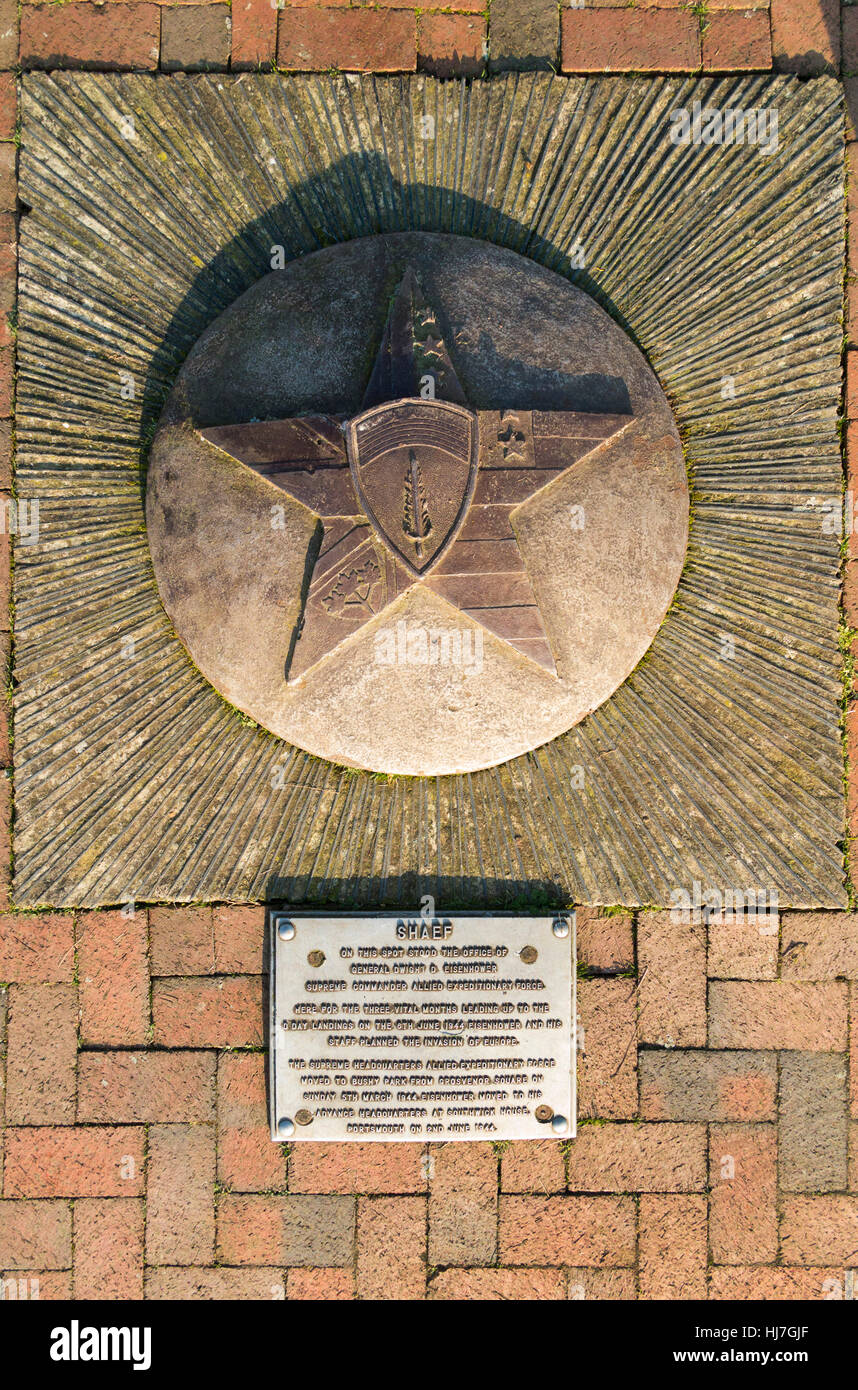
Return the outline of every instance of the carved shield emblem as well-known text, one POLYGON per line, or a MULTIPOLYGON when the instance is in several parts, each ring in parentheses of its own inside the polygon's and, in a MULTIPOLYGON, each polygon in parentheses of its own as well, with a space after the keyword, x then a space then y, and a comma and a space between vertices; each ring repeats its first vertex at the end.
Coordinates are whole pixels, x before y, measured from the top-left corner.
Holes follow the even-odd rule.
POLYGON ((348 454, 356 492, 368 518, 388 548, 417 576, 425 575, 442 557, 462 524, 475 487, 478 460, 476 415, 462 406, 445 401, 412 398, 383 404, 352 418, 347 429, 348 454))

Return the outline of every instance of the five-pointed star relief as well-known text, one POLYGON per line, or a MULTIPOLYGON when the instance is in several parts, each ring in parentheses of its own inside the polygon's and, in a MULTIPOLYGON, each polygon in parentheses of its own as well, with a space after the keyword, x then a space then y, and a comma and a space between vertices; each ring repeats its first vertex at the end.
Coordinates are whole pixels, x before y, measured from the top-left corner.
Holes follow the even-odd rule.
POLYGON ((309 508, 318 517, 317 548, 303 615, 287 678, 293 682, 416 583, 425 587, 556 676, 554 659, 515 530, 515 512, 592 450, 631 422, 629 415, 527 410, 470 411, 433 311, 421 302, 415 276, 408 270, 394 300, 360 414, 348 421, 321 415, 205 429, 201 436, 309 508))

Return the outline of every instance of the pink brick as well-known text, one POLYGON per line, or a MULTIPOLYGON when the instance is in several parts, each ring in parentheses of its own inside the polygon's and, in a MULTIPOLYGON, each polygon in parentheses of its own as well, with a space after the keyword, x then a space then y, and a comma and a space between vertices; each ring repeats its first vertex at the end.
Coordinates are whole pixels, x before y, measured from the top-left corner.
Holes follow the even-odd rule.
POLYGON ((805 76, 814 76, 826 71, 837 71, 840 60, 840 7, 837 0, 771 0, 771 20, 774 66, 776 71, 796 73, 805 76))
POLYGON ((710 977, 746 980, 774 979, 777 975, 778 953, 778 919, 776 914, 760 914, 760 921, 751 913, 723 913, 710 919, 708 927, 708 973, 710 977))
POLYGON ((544 1195, 565 1191, 565 1160, 561 1141, 513 1141, 501 1155, 501 1191, 512 1193, 531 1193, 544 1195))
POLYGON ((571 1146, 568 1161, 568 1186, 571 1191, 590 1192, 668 1192, 704 1190, 707 1179, 706 1148, 706 1130, 703 1124, 635 1124, 583 1125, 571 1146))
POLYGON ((767 1048, 795 1050, 846 1050, 846 984, 779 980, 762 982, 712 982, 709 990, 710 1046, 717 1048, 767 1048))
POLYGON ((167 1047, 224 1047, 256 1046, 262 1044, 263 1002, 261 977, 245 976, 231 976, 202 979, 160 979, 153 981, 152 1001, 155 1043, 167 1047))
POLYGON ((0 980, 7 982, 36 983, 56 983, 73 981, 75 967, 74 950, 73 917, 63 914, 26 914, 0 913, 0 980))
POLYGON ((327 1268, 323 1269, 292 1269, 287 1274, 287 1297, 289 1301, 349 1301, 355 1298, 353 1271, 339 1268, 327 1268))
POLYGON ((213 929, 215 948, 215 967, 218 974, 262 974, 268 969, 264 956, 265 932, 265 909, 261 907, 216 907, 213 911, 213 929))
POLYGON ((149 1131, 149 1172, 147 1192, 146 1251, 147 1264, 208 1265, 213 1262, 215 1233, 214 1200, 215 1166, 215 1137, 213 1127, 206 1125, 153 1125, 149 1131))
POLYGON ((561 67, 563 72, 694 71, 700 64, 699 30, 695 16, 684 12, 649 9, 639 11, 626 9, 562 9, 561 14, 561 67))
POLYGON ((435 1266, 475 1266, 495 1263, 497 1247, 498 1159, 491 1144, 470 1143, 466 1144, 445 1144, 432 1147, 433 1166, 429 1202, 429 1263, 435 1266))
POLYGON ((143 1298, 143 1240, 144 1218, 142 1198, 81 1199, 74 1203, 74 1252, 75 1258, 74 1291, 75 1299, 114 1300, 135 1300, 143 1298))
POLYGON ((704 926, 697 922, 672 922, 670 912, 643 912, 639 920, 638 933, 639 967, 639 1037, 642 1042, 672 1047, 698 1047, 706 1044, 706 947, 704 926))
POLYGON ((260 1053, 227 1053, 220 1056, 218 1066, 218 1180, 224 1186, 236 1191, 286 1191, 286 1151, 283 1145, 271 1141, 268 1122, 265 1074, 266 1056, 260 1053))
POLYGON ((858 1258, 858 1197, 827 1194, 808 1196, 783 1196, 781 1211, 781 1234, 782 1256, 784 1263, 800 1265, 840 1265, 844 1267, 854 1267, 858 1258))
POLYGON ((772 51, 768 11, 763 9, 731 10, 709 15, 702 39, 703 66, 705 71, 724 72, 771 69, 772 51))
POLYGON ((271 0, 232 0, 232 70, 252 69, 261 64, 273 63, 276 51, 277 9, 271 4, 271 0))
POLYGON ((8 1047, 6 1066, 6 1119, 10 1124, 74 1124, 75 1114, 77 1043, 77 993, 72 985, 13 985, 9 992, 8 1047))
POLYGON ((290 1191, 313 1193, 412 1194, 425 1191, 427 1187, 427 1166, 422 1147, 416 1144, 370 1142, 345 1144, 303 1143, 294 1145, 290 1161, 290 1191))
POLYGON ((357 1233, 357 1294, 360 1299, 379 1301, 424 1299, 426 1286, 426 1198, 411 1196, 359 1198, 357 1233))
POLYGON ((51 69, 65 67, 153 70, 157 67, 160 29, 160 5, 150 3, 127 3, 98 6, 88 3, 72 3, 61 5, 27 3, 23 6, 20 28, 20 58, 23 67, 51 69))
POLYGON ((777 1144, 775 1127, 770 1125, 712 1125, 710 1133, 710 1245, 714 1261, 720 1265, 764 1263, 775 1261, 778 1249, 776 1199, 777 1169, 777 1144))
POLYGON ((147 1043, 149 1024, 149 983, 148 950, 145 912, 139 911, 125 917, 121 912, 95 912, 83 914, 77 921, 77 939, 79 982, 81 1008, 81 1038, 83 1043, 111 1046, 130 1046, 147 1043))
POLYGON ((386 13, 338 9, 296 9, 280 11, 278 31, 278 65, 281 69, 320 71, 336 68, 341 70, 382 72, 413 71, 416 66, 416 22, 413 14, 402 12, 386 13))
POLYGON ((202 1051, 158 1052, 123 1052, 85 1052, 80 1056, 78 1117, 81 1122, 199 1122, 214 1118, 215 1083, 215 1055, 202 1051))
MULTIPOLYGON (((833 912, 808 913, 785 913, 783 920, 783 955, 780 972, 784 978, 815 981, 832 980, 840 976, 858 981, 858 914, 833 912)), ((858 717, 858 704, 852 706, 858 717)))
POLYGON ((635 1207, 632 1197, 602 1196, 500 1196, 500 1234, 499 1257, 501 1265, 520 1265, 631 1266, 635 1259, 635 1207))
POLYGON ((463 1268, 440 1271, 430 1282, 428 1296, 431 1300, 445 1300, 461 1302, 484 1301, 553 1301, 566 1299, 566 1279, 563 1270, 491 1269, 473 1269, 463 1268))
POLYGON ((637 1002, 635 981, 627 979, 580 980, 578 987, 579 1045, 578 1078, 578 1112, 580 1116, 616 1119, 633 1118, 637 1113, 637 1002))
POLYGON ((149 926, 152 974, 156 976, 189 976, 215 974, 213 915, 211 907, 157 907, 149 910, 149 926))
POLYGON ((706 1298, 707 1230, 707 1204, 705 1196, 665 1196, 643 1195, 640 1199, 640 1298, 651 1300, 691 1300, 706 1298))
POLYGON ((711 1268, 709 1299, 745 1302, 836 1300, 844 1296, 844 1272, 841 1268, 757 1267, 732 1267, 711 1268))
POLYGON ((137 1196, 143 1189, 144 1133, 143 1128, 126 1126, 119 1128, 101 1126, 97 1127, 15 1128, 7 1132, 4 1193, 8 1197, 137 1196))
POLYGON ((271 1267, 239 1269, 228 1268, 170 1267, 146 1270, 145 1295, 148 1300, 189 1302, 228 1301, 282 1301, 285 1295, 283 1274, 281 1270, 271 1267))
POLYGON ((614 971, 628 971, 634 968, 634 946, 632 916, 628 913, 611 913, 603 916, 603 910, 594 908, 578 908, 577 913, 576 940, 579 963, 595 970, 614 971))
POLYGON ((38 1200, 22 1201, 0 1200, 0 1271, 7 1273, 13 1270, 46 1270, 70 1268, 72 1260, 71 1213, 68 1202, 38 1200))

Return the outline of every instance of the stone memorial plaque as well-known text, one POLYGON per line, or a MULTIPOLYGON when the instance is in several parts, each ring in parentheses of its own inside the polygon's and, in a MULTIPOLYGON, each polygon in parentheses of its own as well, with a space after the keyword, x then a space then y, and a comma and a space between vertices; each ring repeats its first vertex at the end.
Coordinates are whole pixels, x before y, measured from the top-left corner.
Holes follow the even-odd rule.
POLYGON ((271 987, 271 1130, 273 1140, 399 1141, 532 1139, 575 1136, 575 914, 529 917, 497 914, 310 916, 273 912, 271 987))

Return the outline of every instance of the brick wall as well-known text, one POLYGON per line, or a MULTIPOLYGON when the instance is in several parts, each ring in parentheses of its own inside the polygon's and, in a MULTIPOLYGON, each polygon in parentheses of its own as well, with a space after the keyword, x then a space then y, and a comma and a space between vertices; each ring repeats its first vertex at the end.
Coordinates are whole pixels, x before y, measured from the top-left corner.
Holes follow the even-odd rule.
MULTIPOLYGON (((0 1272, 5 1296, 108 1298, 352 1299, 439 1298, 838 1298, 852 1287, 846 1276, 858 1258, 858 913, 784 914, 777 935, 729 919, 688 927, 661 913, 580 913, 580 1135, 572 1144, 279 1146, 268 1140, 261 1027, 264 995, 262 909, 213 906, 72 914, 17 914, 8 905, 9 775, 0 780, 0 1087, 0 1272)), ((170 5, 141 0, 20 5, 0 2, 0 490, 11 489, 15 267, 15 71, 19 68, 212 69, 342 69, 466 74, 540 66, 566 71, 842 72, 848 107, 858 101, 858 8, 828 0, 780 0, 743 6, 711 0, 702 15, 681 4, 565 7, 533 0, 462 0, 442 11, 393 0, 365 6, 239 0, 170 5)), ((858 265, 851 259, 856 286, 848 288, 847 473, 853 487, 858 458, 858 265)), ((858 545, 853 534, 846 568, 845 619, 858 629, 858 545)), ((7 711, 0 702, 0 766, 11 764, 7 711)), ((9 662, 8 602, 1 603, 0 649, 9 662)), ((858 837, 858 780, 849 798, 849 835, 858 837)), ((858 703, 846 708, 847 742, 858 739, 858 703)), ((8 592, 8 537, 3 533, 0 581, 8 592)))

